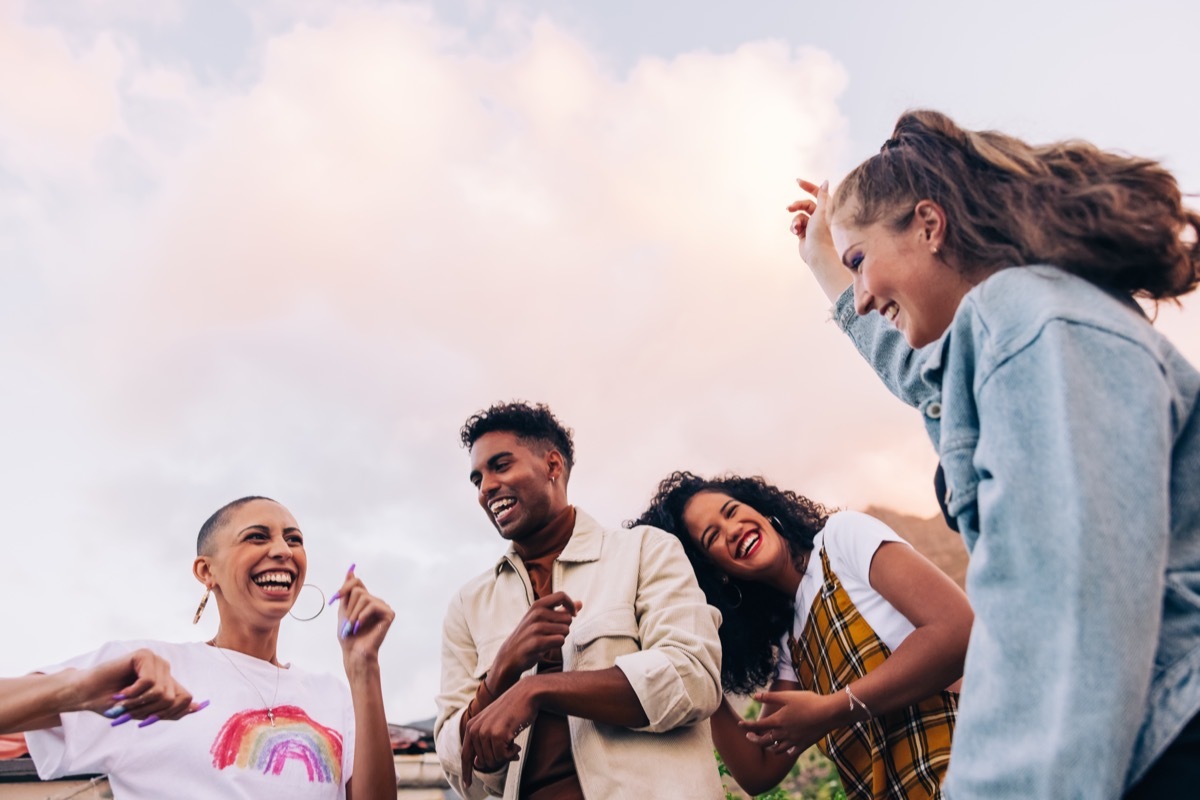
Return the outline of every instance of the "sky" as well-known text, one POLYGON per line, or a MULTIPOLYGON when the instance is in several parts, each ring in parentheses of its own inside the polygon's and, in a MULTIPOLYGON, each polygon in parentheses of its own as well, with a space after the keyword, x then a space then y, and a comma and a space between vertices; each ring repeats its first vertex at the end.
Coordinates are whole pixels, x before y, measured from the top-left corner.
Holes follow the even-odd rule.
MULTIPOLYGON (((837 328, 787 229, 795 176, 836 179, 876 150, 906 107, 937 107, 970 128, 997 128, 1038 142, 1075 137, 1165 161, 1188 191, 1200 191, 1199 108, 1189 97, 1200 56, 1192 41, 1200 8, 1188 2, 1078 3, 730 3, 446 0, 438 3, 190 0, 88 0, 51 4, 0 0, 0 596, 4 604, 0 675, 19 674, 118 639, 209 639, 217 615, 189 624, 202 590, 190 573, 197 528, 217 506, 247 493, 276 497, 294 513, 306 535, 310 581, 331 593, 349 564, 398 614, 381 654, 388 719, 399 723, 434 715, 442 613, 457 587, 492 564, 505 547, 477 504, 457 431, 468 416, 496 400, 545 401, 576 434, 570 500, 612 526, 637 515, 670 470, 757 472, 834 507, 880 505, 928 517, 936 512, 930 481, 936 459, 916 413, 890 397, 837 328)), ((340 670, 332 613, 310 623, 284 622, 280 657, 314 669, 340 670)), ((1160 310, 1157 325, 1200 364, 1200 317, 1195 296, 1160 310)))

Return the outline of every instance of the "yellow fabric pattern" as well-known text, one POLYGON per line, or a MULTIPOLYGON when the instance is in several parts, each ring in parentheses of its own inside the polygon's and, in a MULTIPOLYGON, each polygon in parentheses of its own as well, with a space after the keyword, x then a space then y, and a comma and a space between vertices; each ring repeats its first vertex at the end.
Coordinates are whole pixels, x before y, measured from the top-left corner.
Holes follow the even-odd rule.
MULTIPOLYGON (((958 694, 943 691, 914 705, 831 732, 817 746, 835 764, 849 800, 903 800, 907 798, 941 798, 940 785, 949 764, 951 741, 957 713, 958 694)), ((824 549, 820 550, 824 586, 813 605, 799 641, 788 635, 792 660, 801 688, 827 695, 843 691, 845 686, 864 676, 885 661, 891 653, 859 612, 831 568, 824 549)))

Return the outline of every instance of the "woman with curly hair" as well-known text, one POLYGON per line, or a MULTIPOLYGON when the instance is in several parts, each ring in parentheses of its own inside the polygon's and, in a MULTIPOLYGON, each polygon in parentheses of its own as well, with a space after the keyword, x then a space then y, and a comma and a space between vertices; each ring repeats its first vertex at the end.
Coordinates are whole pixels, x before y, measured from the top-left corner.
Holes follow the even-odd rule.
POLYGON ((801 752, 815 742, 835 764, 849 798, 940 798, 940 782, 948 764, 957 703, 954 686, 960 675, 973 615, 963 594, 954 583, 879 520, 856 512, 830 513, 819 504, 754 477, 703 478, 688 472, 676 472, 662 481, 648 509, 632 525, 654 525, 678 536, 710 604, 721 612, 722 680, 724 691, 747 695, 770 683, 772 690, 755 695, 764 705, 759 721, 743 722, 726 699, 711 721, 714 742, 734 778, 751 795, 766 791, 785 777, 801 752))
POLYGON ((895 395, 919 409, 941 460, 934 482, 948 523, 960 530, 971 554, 966 586, 976 617, 966 664, 960 719, 945 793, 952 798, 1190 797, 1200 774, 1200 373, 1154 328, 1138 301, 1177 300, 1200 282, 1200 215, 1185 206, 1175 178, 1155 161, 1111 153, 1081 141, 1034 146, 1002 133, 967 131, 936 111, 904 113, 880 152, 854 169, 830 199, 826 185, 799 182, 812 195, 790 206, 801 254, 834 305, 834 318, 895 395))

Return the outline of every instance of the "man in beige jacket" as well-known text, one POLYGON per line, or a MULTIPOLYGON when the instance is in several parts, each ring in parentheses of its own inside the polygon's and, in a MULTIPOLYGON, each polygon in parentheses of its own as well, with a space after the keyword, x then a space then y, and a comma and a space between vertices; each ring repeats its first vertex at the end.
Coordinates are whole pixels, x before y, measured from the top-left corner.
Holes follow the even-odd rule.
POLYGON ((656 528, 606 529, 567 502, 567 485, 574 457, 571 435, 545 406, 511 403, 494 406, 470 418, 460 434, 471 455, 471 478, 484 511, 510 547, 494 565, 464 586, 451 602, 444 623, 441 690, 435 731, 437 751, 450 784, 467 799, 493 795, 534 800, 561 800, 662 797, 723 798, 707 719, 721 703, 718 613, 707 605, 680 543, 656 528))

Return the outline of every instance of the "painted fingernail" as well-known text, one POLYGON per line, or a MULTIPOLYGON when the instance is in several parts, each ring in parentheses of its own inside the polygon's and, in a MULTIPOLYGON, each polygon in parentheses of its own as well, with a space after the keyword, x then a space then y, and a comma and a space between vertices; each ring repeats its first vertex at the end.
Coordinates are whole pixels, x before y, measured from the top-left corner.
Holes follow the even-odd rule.
POLYGON ((335 592, 329 601, 328 605, 331 606, 342 597, 340 592, 335 592))
POLYGON ((355 570, 356 566, 356 563, 352 563, 348 570, 348 574, 353 574, 355 570))
POLYGON ((144 720, 139 723, 137 727, 139 728, 143 728, 156 723, 160 719, 155 715, 151 715, 144 720))
POLYGON ((123 714, 111 723, 111 726, 114 727, 121 725, 131 720, 132 718, 131 714, 127 713, 123 714))
POLYGON ((210 705, 210 700, 205 700, 198 704, 192 713, 198 712, 198 711, 202 710, 210 705))
POLYGON ((125 707, 121 705, 116 705, 104 712, 103 715, 109 719, 113 719, 120 716, 125 713, 125 707))
POLYGON ((127 698, 122 692, 121 694, 116 694, 112 696, 112 700, 117 701, 121 701, 127 698))
POLYGON ((357 634, 362 620, 356 620, 353 627, 352 634, 357 634))
POLYGON ((351 622, 347 620, 342 627, 340 633, 340 638, 344 639, 350 634, 351 628, 351 622))

